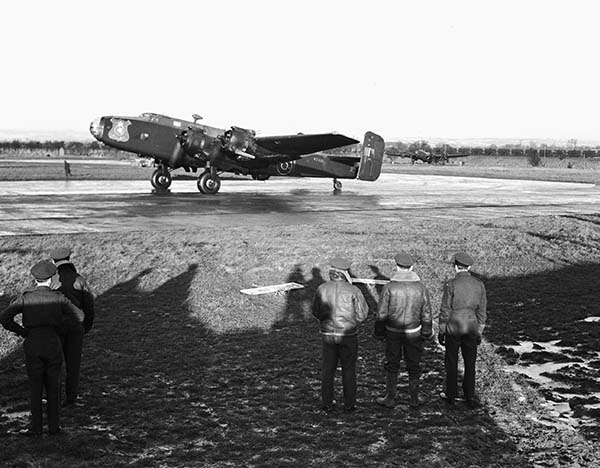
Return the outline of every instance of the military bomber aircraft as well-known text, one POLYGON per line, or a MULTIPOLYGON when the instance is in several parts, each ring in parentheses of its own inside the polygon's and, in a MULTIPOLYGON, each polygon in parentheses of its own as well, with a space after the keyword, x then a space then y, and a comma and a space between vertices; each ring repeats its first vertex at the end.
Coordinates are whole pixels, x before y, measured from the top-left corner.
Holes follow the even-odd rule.
POLYGON ((192 122, 153 113, 144 113, 137 117, 105 116, 95 119, 90 126, 90 132, 99 141, 111 147, 137 154, 141 157, 152 158, 157 168, 152 175, 151 182, 156 191, 166 191, 172 183, 171 171, 181 167, 187 172, 201 170, 197 183, 198 190, 205 194, 217 194, 221 185, 219 174, 226 172, 250 176, 257 180, 266 180, 273 176, 308 177, 332 177, 335 190, 341 190, 342 186, 340 179, 376 180, 380 175, 385 143, 381 137, 371 132, 366 132, 360 154, 353 152, 338 154, 322 153, 327 150, 360 143, 355 139, 336 133, 286 135, 282 136, 257 136, 255 131, 234 126, 227 129, 221 129, 197 123, 202 118, 194 113, 192 122))
POLYGON ((424 140, 411 145, 407 151, 401 151, 391 148, 385 150, 385 154, 392 159, 397 157, 406 158, 410 158, 411 164, 415 164, 418 161, 429 164, 442 165, 448 163, 450 159, 455 158, 471 156, 471 153, 448 153, 446 144, 444 145, 442 150, 437 149, 435 150, 430 147, 424 140))

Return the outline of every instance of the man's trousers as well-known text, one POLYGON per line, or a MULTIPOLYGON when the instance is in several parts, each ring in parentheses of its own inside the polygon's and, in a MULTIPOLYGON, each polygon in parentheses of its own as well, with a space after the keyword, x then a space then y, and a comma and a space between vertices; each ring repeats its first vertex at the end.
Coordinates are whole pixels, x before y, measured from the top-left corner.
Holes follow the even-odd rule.
POLYGON ((420 335, 412 336, 409 337, 402 333, 394 332, 386 330, 386 349, 385 353, 386 359, 384 365, 385 371, 395 374, 399 372, 401 359, 404 359, 409 377, 418 378, 421 374, 421 369, 420 364, 423 351, 423 340, 420 335))
POLYGON ((323 407, 327 407, 333 404, 333 400, 334 390, 333 386, 335 373, 338 363, 341 362, 344 400, 344 407, 351 410, 356 404, 356 364, 358 353, 358 341, 356 336, 339 336, 323 335, 323 346, 322 350, 323 354, 322 381, 321 391, 323 407))
POLYGON ((70 330, 61 336, 66 372, 66 399, 67 403, 73 403, 77 400, 80 374, 80 370, 84 331, 82 326, 70 330))
POLYGON ((59 429, 60 385, 60 373, 63 359, 60 339, 52 327, 31 328, 24 344, 27 371, 30 389, 31 427, 32 432, 42 433, 42 400, 44 389, 46 393, 48 426, 50 433, 56 433, 59 429))
POLYGON ((475 394, 475 368, 477 352, 477 335, 473 333, 472 334, 456 335, 445 334, 445 359, 446 381, 446 397, 450 400, 456 399, 457 394, 458 354, 459 350, 461 351, 465 368, 463 382, 462 386, 464 395, 467 400, 471 400, 475 394))

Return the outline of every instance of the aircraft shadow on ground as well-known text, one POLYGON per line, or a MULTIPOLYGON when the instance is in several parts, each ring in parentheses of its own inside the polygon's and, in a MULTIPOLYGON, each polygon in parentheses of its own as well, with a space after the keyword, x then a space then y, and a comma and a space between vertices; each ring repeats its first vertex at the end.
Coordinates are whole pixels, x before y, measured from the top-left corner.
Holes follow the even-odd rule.
MULTIPOLYGON (((500 429, 486 411, 446 410, 438 396, 442 383, 443 358, 435 345, 429 344, 425 352, 422 395, 429 400, 417 414, 408 411, 405 402, 394 411, 380 409, 372 400, 383 392, 382 343, 372 340, 372 318, 360 329, 359 412, 323 414, 319 410, 321 344, 316 322, 304 319, 307 305, 323 276, 316 268, 307 282, 299 266, 290 271, 290 277, 309 285, 307 291, 287 301, 280 320, 270 331, 254 330, 216 334, 194 319, 187 300, 197 266, 191 263, 187 269, 152 291, 143 293, 138 285, 148 269, 97 297, 97 319, 93 331, 86 337, 81 384, 83 406, 62 413, 62 422, 69 435, 59 439, 46 437, 36 446, 12 433, 16 420, 0 419, 0 429, 7 440, 0 462, 7 463, 22 460, 69 463, 86 459, 87 466, 190 464, 228 464, 266 466, 322 464, 338 463, 347 466, 378 466, 398 460, 417 465, 427 456, 445 466, 528 466, 507 434, 500 429)), ((12 369, 6 364, 16 359, 17 351, 1 362, 0 397, 3 409, 27 400, 25 369, 12 369)), ((399 385, 399 399, 406 397, 407 379, 403 372, 399 385)), ((335 388, 340 399, 339 379, 335 388)))
POLYGON ((154 216, 162 216, 167 208, 169 215, 172 208, 175 212, 189 212, 195 214, 217 214, 225 212, 253 214, 262 214, 272 212, 292 212, 296 210, 294 201, 282 195, 259 194, 252 192, 247 193, 237 193, 233 194, 221 193, 217 195, 209 195, 182 193, 174 193, 163 196, 154 196, 151 203, 133 204, 124 208, 122 215, 127 216, 135 215, 154 216))
MULTIPOLYGON (((241 192, 231 193, 220 193, 216 195, 205 195, 198 193, 178 193, 174 191, 161 195, 150 195, 151 187, 146 194, 121 194, 103 195, 102 200, 96 195, 85 194, 56 196, 54 200, 59 202, 61 208, 74 200, 71 211, 83 208, 87 214, 91 205, 97 218, 109 217, 124 218, 148 217, 153 218, 158 217, 162 218, 179 214, 202 215, 219 215, 231 213, 258 214, 263 215, 271 213, 293 213, 313 211, 375 210, 379 205, 379 197, 371 195, 364 195, 348 193, 341 197, 335 197, 328 192, 311 192, 307 194, 241 192), (314 207, 307 210, 307 204, 314 207)), ((46 197, 30 197, 29 202, 47 204, 46 197)))

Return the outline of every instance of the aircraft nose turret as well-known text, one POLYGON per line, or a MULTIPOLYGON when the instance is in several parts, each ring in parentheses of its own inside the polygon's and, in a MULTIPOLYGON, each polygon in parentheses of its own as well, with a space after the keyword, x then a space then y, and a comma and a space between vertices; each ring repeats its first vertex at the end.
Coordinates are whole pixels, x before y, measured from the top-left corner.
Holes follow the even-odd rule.
POLYGON ((102 117, 99 117, 95 119, 90 123, 90 132, 97 140, 101 140, 104 129, 104 122, 102 117))

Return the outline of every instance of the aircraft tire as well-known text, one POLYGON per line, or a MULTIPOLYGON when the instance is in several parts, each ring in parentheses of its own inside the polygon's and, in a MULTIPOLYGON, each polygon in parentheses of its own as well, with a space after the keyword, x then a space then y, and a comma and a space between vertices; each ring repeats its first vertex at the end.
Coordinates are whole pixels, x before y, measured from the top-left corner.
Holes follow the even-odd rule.
POLYGON ((343 185, 341 181, 337 180, 334 180, 333 182, 333 186, 334 190, 338 191, 342 190, 343 185))
POLYGON ((172 182, 172 178, 169 172, 158 169, 153 174, 151 178, 151 183, 154 188, 158 190, 167 190, 170 186, 172 182))
POLYGON ((201 193, 206 194, 215 194, 219 191, 221 184, 221 180, 217 177, 212 178, 210 172, 204 172, 199 178, 197 184, 198 189, 201 193))

